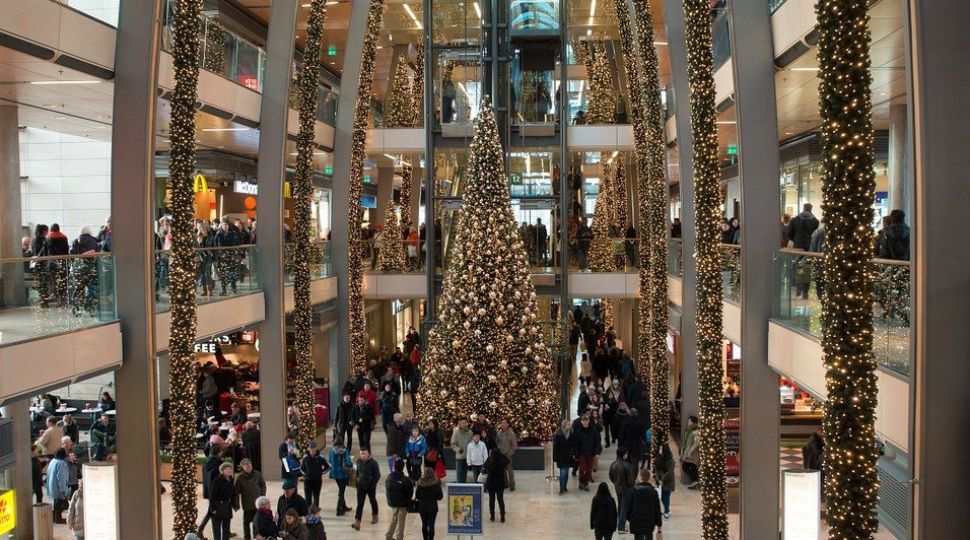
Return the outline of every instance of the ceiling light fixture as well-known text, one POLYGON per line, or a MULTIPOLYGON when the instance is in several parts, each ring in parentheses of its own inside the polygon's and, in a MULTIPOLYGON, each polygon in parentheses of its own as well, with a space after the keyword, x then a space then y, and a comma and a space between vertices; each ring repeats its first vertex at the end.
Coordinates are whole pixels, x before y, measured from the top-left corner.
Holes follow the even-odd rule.
POLYGON ((479 2, 475 1, 473 4, 473 6, 477 15, 479 19, 482 19, 482 14, 479 2))
POLYGON ((241 127, 237 128, 234 127, 230 128, 204 128, 200 131, 207 132, 239 132, 248 131, 251 129, 247 127, 241 127))
POLYGON ((597 0, 591 0, 590 5, 590 13, 588 21, 588 25, 591 26, 594 24, 594 20, 597 4, 597 0))
POLYGON ((44 80, 42 81, 30 81, 29 84, 34 85, 74 85, 95 84, 99 84, 104 81, 98 80, 44 80))
POLYGON ((736 125, 736 121, 729 120, 726 120, 722 121, 716 121, 717 126, 718 125, 736 125))
POLYGON ((820 68, 816 67, 796 67, 794 68, 789 68, 789 71, 816 72, 820 70, 820 68))
POLYGON ((411 8, 407 3, 403 4, 404 9, 414 22, 418 29, 423 29, 422 25, 411 8))
POLYGON ((56 116, 51 119, 56 120, 65 120, 68 118, 64 116, 56 116))
POLYGON ((664 41, 655 41, 653 42, 655 46, 667 46, 668 44, 668 42, 664 41))

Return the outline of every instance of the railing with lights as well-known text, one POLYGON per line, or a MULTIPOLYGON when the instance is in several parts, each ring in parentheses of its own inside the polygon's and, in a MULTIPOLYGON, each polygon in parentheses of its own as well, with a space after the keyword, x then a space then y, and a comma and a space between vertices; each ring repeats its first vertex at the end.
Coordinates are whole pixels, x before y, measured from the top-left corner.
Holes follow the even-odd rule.
MULTIPOLYGON (((259 277, 257 260, 258 252, 254 243, 234 246, 196 248, 196 296, 197 304, 204 304, 235 296, 250 294, 263 289, 259 277)), ((171 252, 167 250, 156 250, 154 263, 155 273, 155 284, 156 312, 163 312, 169 310, 169 301, 168 290, 171 252)))
MULTIPOLYGON (((309 262, 310 262, 310 268, 311 280, 323 279, 334 275, 332 255, 332 242, 320 240, 311 242, 309 262)), ((293 284, 293 272, 294 244, 287 242, 284 246, 284 280, 285 284, 293 284)))
POLYGON ((721 244, 719 248, 721 255, 721 267, 723 300, 740 306, 741 290, 741 246, 736 244, 721 244))
POLYGON ((0 259, 0 346, 63 332, 72 331, 117 320, 115 292, 114 257, 109 253, 90 253, 92 254, 0 259))
MULTIPOLYGON (((875 283, 873 312, 874 316, 874 350, 876 358, 881 366, 908 377, 910 369, 910 262, 874 258, 875 283)), ((821 341, 822 335, 822 254, 786 248, 778 251, 774 257, 773 285, 774 297, 772 318, 777 322, 806 333, 821 341)))

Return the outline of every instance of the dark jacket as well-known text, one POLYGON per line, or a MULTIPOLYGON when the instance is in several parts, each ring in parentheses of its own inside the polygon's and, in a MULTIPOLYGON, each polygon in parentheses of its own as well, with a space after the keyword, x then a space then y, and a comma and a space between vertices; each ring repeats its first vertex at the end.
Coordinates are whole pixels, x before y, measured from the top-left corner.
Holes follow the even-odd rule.
POLYGON ((342 401, 337 408, 334 423, 335 427, 342 429, 349 429, 350 425, 354 420, 354 413, 355 405, 352 403, 346 403, 342 401))
POLYGON ((574 430, 573 440, 576 456, 591 456, 598 455, 602 450, 600 433, 591 422, 589 426, 584 428, 581 424, 574 430))
POLYGON ((623 493, 635 485, 637 473, 637 467, 631 462, 625 459, 618 459, 611 464, 609 471, 609 479, 613 484, 618 495, 623 493))
POLYGON ((500 492, 506 490, 506 471, 510 463, 509 459, 501 452, 491 452, 485 463, 483 468, 487 476, 485 483, 485 490, 491 492, 500 492))
POLYGON ((324 525, 322 521, 320 521, 313 523, 306 523, 305 525, 308 532, 308 540, 326 540, 326 533, 324 525))
POLYGON ((287 531, 287 535, 285 538, 288 540, 309 540, 309 531, 305 524, 301 522, 296 522, 294 527, 287 531))
POLYGON ((411 500, 414 490, 414 483, 410 478, 403 474, 395 471, 388 476, 385 483, 387 503, 392 508, 406 508, 411 500))
POLYGON ((885 231, 877 248, 877 257, 886 259, 901 260, 910 260, 910 227, 903 223, 892 223, 885 231))
POLYGON ((254 469, 251 473, 241 472, 236 475, 235 482, 236 493, 240 501, 235 505, 245 510, 256 510, 255 502, 257 498, 266 494, 266 483, 260 472, 254 469))
POLYGON ((213 480, 210 487, 209 502, 209 513, 213 518, 231 519, 233 507, 238 507, 237 502, 237 493, 233 480, 228 479, 220 474, 218 477, 213 480))
POLYGON ((314 455, 306 454, 301 461, 300 469, 305 479, 312 480, 322 480, 323 475, 330 471, 330 465, 327 461, 320 453, 314 455))
POLYGON ((70 254, 74 255, 87 253, 90 252, 96 252, 100 250, 98 242, 96 238, 89 234, 81 234, 73 243, 70 249, 70 254))
POLYGON ((659 480, 661 487, 664 491, 671 492, 675 491, 676 484, 675 479, 675 461, 672 454, 667 459, 657 464, 656 473, 659 477, 659 480))
POLYGON ((58 231, 50 231, 45 240, 42 255, 46 256, 63 255, 69 254, 69 246, 67 238, 64 234, 58 231))
POLYGON ((573 442, 571 441, 572 431, 568 438, 560 427, 555 434, 553 438, 553 459, 559 468, 570 468, 576 465, 573 442))
POLYGON ((645 443, 645 435, 648 424, 640 415, 636 417, 631 417, 623 424, 619 439, 619 444, 630 452, 639 458, 645 443))
POLYGON ((357 460, 357 474, 356 481, 358 490, 368 490, 376 486, 381 476, 380 470, 376 460, 370 459, 366 461, 357 460))
POLYGON ((271 511, 257 511, 254 521, 254 526, 253 535, 261 535, 266 538, 273 538, 279 535, 279 529, 274 519, 271 511))
POLYGON ((629 521, 629 532, 633 534, 651 535, 656 527, 662 527, 662 516, 659 498, 655 488, 649 484, 639 484, 633 488, 628 517, 629 521))
POLYGON ((803 211, 793 218, 789 224, 788 229, 788 239, 793 242, 793 247, 798 249, 807 250, 810 248, 810 244, 812 233, 819 227, 820 223, 818 219, 810 212, 803 211))
POLYGON ((308 513, 308 506, 304 498, 294 491, 293 496, 288 499, 286 499, 285 495, 281 495, 278 500, 277 511, 277 525, 281 530, 284 526, 284 519, 286 511, 291 508, 295 510, 300 517, 305 517, 308 513))
POLYGON ((365 401, 362 405, 355 405, 353 413, 353 420, 359 430, 372 430, 375 422, 375 418, 373 406, 365 401))
POLYGON ((612 532, 616 530, 617 526, 617 504, 615 500, 611 495, 604 497, 597 495, 592 499, 590 515, 590 528, 597 531, 608 532, 612 532))
POLYGON ((415 493, 415 497, 418 502, 418 510, 422 513, 432 513, 438 511, 438 503, 443 497, 443 493, 440 480, 434 477, 432 482, 425 484, 423 479, 418 481, 415 493))
POLYGON ((387 432, 387 443, 386 452, 387 456, 397 455, 396 456, 404 457, 406 441, 406 436, 402 427, 393 422, 388 425, 387 432))
POLYGON ((588 407, 591 402, 591 399, 588 393, 584 392, 579 395, 577 406, 577 416, 580 417, 587 412, 588 407))
POLYGON ((203 487, 203 496, 206 500, 210 498, 211 486, 213 481, 220 476, 219 468, 223 462, 222 459, 213 454, 207 458, 203 465, 202 479, 203 487))

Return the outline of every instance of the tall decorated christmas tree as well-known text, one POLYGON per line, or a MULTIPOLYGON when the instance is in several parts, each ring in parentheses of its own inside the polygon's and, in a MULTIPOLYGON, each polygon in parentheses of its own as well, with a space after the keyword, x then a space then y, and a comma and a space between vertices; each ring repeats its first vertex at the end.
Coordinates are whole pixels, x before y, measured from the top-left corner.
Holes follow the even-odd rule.
POLYGON ((401 229, 393 200, 389 201, 386 210, 382 233, 382 244, 378 252, 377 269, 383 273, 399 273, 404 271, 406 267, 406 257, 401 229))
POLYGON ((428 354, 423 363, 424 379, 420 389, 421 410, 451 426, 460 418, 477 413, 508 420, 515 429, 543 438, 551 435, 559 419, 558 391, 550 352, 544 340, 535 288, 531 278, 526 254, 511 207, 510 189, 504 170, 504 158, 492 107, 487 97, 481 107, 469 158, 467 184, 463 196, 456 241, 459 247, 445 274, 438 321, 430 333, 428 354))
POLYGON ((406 56, 402 56, 398 61, 392 82, 392 89, 389 94, 384 115, 384 128, 399 128, 410 127, 413 115, 414 99, 412 93, 411 80, 409 76, 406 56))
POLYGON ((600 191, 595 204, 592 226, 593 232, 588 258, 588 266, 592 272, 613 272, 617 270, 616 263, 612 248, 612 241, 609 236, 610 222, 612 211, 612 201, 613 191, 611 178, 612 173, 607 163, 602 161, 604 168, 600 187, 600 191))

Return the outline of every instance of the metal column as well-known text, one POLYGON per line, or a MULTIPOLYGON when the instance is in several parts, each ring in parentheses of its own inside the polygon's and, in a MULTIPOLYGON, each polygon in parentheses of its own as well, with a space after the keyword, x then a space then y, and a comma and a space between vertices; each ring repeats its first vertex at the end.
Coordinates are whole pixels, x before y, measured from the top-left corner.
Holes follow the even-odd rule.
POLYGON ((569 117, 567 48, 568 38, 567 26, 568 22, 568 2, 560 2, 560 83, 558 109, 560 144, 560 162, 559 209, 560 223, 559 227, 560 265, 559 279, 560 285, 560 307, 559 311, 560 337, 560 393, 561 419, 569 419, 571 391, 571 374, 576 358, 568 358, 570 349, 569 344, 569 335, 571 328, 566 326, 567 312, 570 308, 569 273, 569 240, 568 235, 569 219, 572 203, 569 189, 570 163, 568 148, 568 133, 569 117))
MULTIPOLYGON (((0 110, 0 173, 0 191, 5 197, 0 214, 0 259, 9 258, 18 258, 22 256, 21 241, 23 223, 21 193, 19 129, 18 124, 18 107, 14 105, 1 105, 0 110)), ((8 307, 19 306, 27 304, 23 284, 24 274, 22 265, 14 263, 3 266, 4 277, 0 291, 0 305, 8 307)))
POLYGON ((435 123, 434 106, 434 65, 435 55, 433 33, 433 0, 424 0, 423 11, 424 39, 424 93, 422 97, 424 105, 423 125, 425 134, 424 169, 424 184, 423 189, 425 205, 426 245, 433 249, 426 249, 426 286, 427 290, 425 316, 420 332, 427 350, 428 335, 427 331, 431 329, 436 319, 435 283, 438 264, 437 257, 437 244, 443 240, 437 237, 435 222, 435 209, 437 204, 435 189, 436 175, 434 153, 434 127, 435 123))
POLYGON ((686 427, 686 418, 690 415, 697 415, 699 410, 698 400, 697 349, 697 333, 694 323, 696 308, 696 263, 694 259, 694 247, 695 231, 693 201, 693 170, 692 151, 693 141, 690 123, 689 88, 688 84, 685 18, 682 2, 675 0, 664 0, 664 7, 674 88, 678 158, 680 171, 680 194, 682 205, 682 322, 681 327, 682 349, 682 364, 680 384, 681 394, 681 425, 686 427))
POLYGON ((732 2, 728 14, 730 25, 740 158, 742 239, 741 246, 742 285, 741 290, 741 343, 743 347, 741 407, 741 534, 742 538, 776 538, 779 530, 779 425, 778 375, 768 366, 768 323, 771 313, 772 256, 778 245, 777 235, 765 233, 778 230, 780 197, 777 125, 772 37, 770 15, 765 5, 757 2, 732 2))
POLYGON ((964 22, 970 18, 970 2, 950 2, 943 10, 937 1, 911 0, 905 4, 910 11, 912 24, 908 29, 911 37, 916 186, 912 205, 915 210, 913 282, 915 286, 915 360, 910 381, 916 392, 914 419, 915 442, 913 456, 916 472, 913 538, 933 540, 965 537, 970 526, 965 487, 970 483, 970 461, 964 459, 970 410, 965 404, 966 381, 970 380, 970 363, 966 362, 970 341, 970 283, 967 266, 970 238, 966 233, 966 203, 970 198, 970 183, 966 182, 965 146, 970 137, 970 113, 964 104, 970 83, 970 71, 953 67, 970 65, 970 37, 964 22))
POLYGON ((273 480, 280 479, 280 470, 272 456, 276 455, 279 442, 283 440, 286 428, 285 309, 285 288, 282 262, 284 257, 283 234, 283 187, 285 178, 288 102, 294 46, 294 38, 298 1, 273 2, 269 23, 267 45, 267 70, 261 99, 258 174, 260 188, 257 214, 258 232, 257 236, 258 268, 265 296, 265 318, 260 327, 260 355, 259 363, 261 430, 260 444, 264 477, 273 480))
POLYGON ((155 303, 153 283, 154 235, 152 224, 154 189, 154 134, 161 4, 161 0, 129 0, 121 4, 116 44, 111 172, 112 248, 115 254, 117 310, 123 336, 123 363, 115 376, 119 407, 117 415, 118 483, 130 497, 118 497, 119 530, 138 530, 143 538, 161 538, 161 518, 159 494, 159 457, 156 423, 158 408, 155 339, 155 303))
POLYGON ((34 497, 32 489, 32 457, 31 452, 34 439, 31 432, 29 405, 28 398, 7 403, 0 411, 4 418, 13 419, 13 449, 15 457, 15 462, 12 468, 8 469, 11 481, 7 487, 16 491, 15 497, 16 505, 16 527, 10 536, 10 540, 32 540, 34 536, 32 517, 32 506, 34 502, 34 497))
POLYGON ((338 278, 337 314, 339 324, 338 354, 330 358, 331 410, 335 411, 340 399, 340 389, 350 373, 349 355, 350 351, 349 334, 349 286, 347 279, 348 228, 350 205, 359 205, 360 201, 349 201, 349 183, 351 148, 355 106, 360 73, 360 63, 367 26, 368 13, 370 1, 364 0, 353 1, 344 55, 345 62, 340 85, 337 120, 335 128, 333 189, 332 242, 331 248, 335 274, 338 278))

